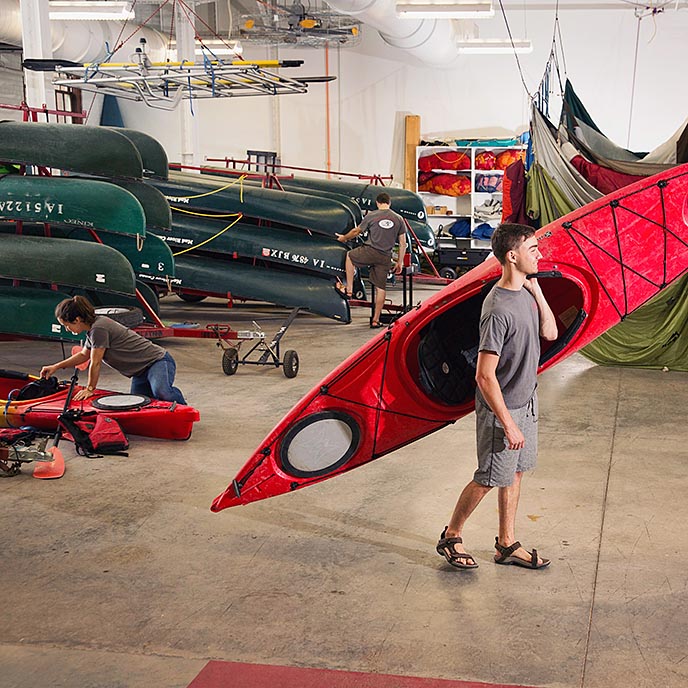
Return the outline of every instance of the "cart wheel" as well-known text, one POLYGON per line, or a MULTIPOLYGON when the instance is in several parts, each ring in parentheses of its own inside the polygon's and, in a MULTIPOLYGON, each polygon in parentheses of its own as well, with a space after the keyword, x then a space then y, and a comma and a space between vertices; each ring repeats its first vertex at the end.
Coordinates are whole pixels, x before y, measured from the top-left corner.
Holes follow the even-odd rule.
POLYGON ((283 360, 283 369, 284 375, 288 378, 293 378, 297 375, 299 368, 299 360, 297 352, 294 350, 287 350, 284 355, 283 360))
POLYGON ((207 297, 203 295, 182 293, 177 293, 177 296, 183 301, 187 303, 197 303, 202 301, 207 297))
POLYGON ((353 298, 356 300, 364 300, 366 295, 364 290, 362 289, 356 289, 353 294, 353 298))
POLYGON ((222 367, 224 374, 229 376, 235 374, 238 368, 239 361, 238 356, 238 350, 235 348, 230 348, 224 351, 222 359, 222 367))
POLYGON ((453 280, 457 278, 457 273, 455 269, 451 267, 443 267, 439 272, 440 276, 444 278, 453 280))

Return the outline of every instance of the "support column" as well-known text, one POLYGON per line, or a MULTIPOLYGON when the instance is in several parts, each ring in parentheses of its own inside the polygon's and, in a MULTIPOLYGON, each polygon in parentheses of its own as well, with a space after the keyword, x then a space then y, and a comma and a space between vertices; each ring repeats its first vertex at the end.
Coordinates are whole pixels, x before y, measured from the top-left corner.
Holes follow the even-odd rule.
MULTIPOLYGON (((23 59, 51 59, 53 55, 50 29, 49 10, 48 0, 20 0, 23 55, 23 59)), ((23 70, 27 104, 31 107, 39 108, 45 105, 50 108, 55 108, 53 88, 48 73, 27 70, 23 70)))
MULTIPOLYGON (((181 165, 199 166, 201 163, 198 151, 199 145, 198 124, 193 110, 198 101, 182 100, 179 106, 181 110, 180 122, 181 134, 181 165)), ((185 0, 184 4, 176 3, 176 15, 175 19, 176 33, 177 59, 195 62, 195 30, 192 24, 194 17, 190 10, 195 11, 195 0, 185 0)))
MULTIPOLYGON (((281 125, 280 96, 276 95, 274 96, 269 96, 271 103, 271 114, 272 118, 271 137, 271 144, 270 149, 277 153, 277 159, 281 161, 282 157, 281 144, 281 125)), ((268 59, 278 61, 279 59, 279 50, 277 44, 269 46, 268 59)))

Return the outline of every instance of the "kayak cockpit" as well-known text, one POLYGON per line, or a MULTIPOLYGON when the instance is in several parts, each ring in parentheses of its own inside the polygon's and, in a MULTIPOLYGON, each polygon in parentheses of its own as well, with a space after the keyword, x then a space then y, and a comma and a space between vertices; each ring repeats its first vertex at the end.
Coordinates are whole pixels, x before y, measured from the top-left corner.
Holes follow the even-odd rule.
MULTIPOLYGON (((448 406, 459 406, 472 402, 475 392, 475 377, 479 343, 479 324, 483 302, 496 280, 485 285, 479 292, 438 316, 421 331, 418 349, 418 381, 421 388, 432 400, 448 406)), ((539 280, 546 298, 555 315, 559 334, 556 340, 549 342, 541 339, 540 367, 567 348, 586 319, 582 291, 578 284, 558 273, 542 273, 539 280)))

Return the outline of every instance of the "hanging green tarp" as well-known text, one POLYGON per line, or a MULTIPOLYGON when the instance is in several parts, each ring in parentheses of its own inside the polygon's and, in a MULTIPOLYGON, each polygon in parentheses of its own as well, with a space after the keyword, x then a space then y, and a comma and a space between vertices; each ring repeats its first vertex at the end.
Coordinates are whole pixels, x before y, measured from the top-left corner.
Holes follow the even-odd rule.
POLYGON ((536 221, 541 227, 576 209, 574 207, 539 163, 535 162, 527 174, 526 201, 526 210, 528 217, 536 221))
POLYGON ((630 315, 623 321, 582 349, 582 353, 593 362, 602 365, 615 365, 657 369, 665 368, 688 372, 688 274, 657 295, 648 303, 630 315))
POLYGON ((562 120, 566 120, 566 125, 568 129, 574 129, 575 124, 572 118, 574 117, 579 120, 584 122, 602 135, 602 133, 575 92, 569 80, 567 78, 565 86, 562 113, 562 120))
MULTIPOLYGON (((688 275, 659 294, 652 300, 595 340, 580 351, 588 358, 599 365, 616 365, 660 369, 665 367, 673 370, 688 371, 688 275)), ((550 174, 547 168, 539 162, 536 147, 536 160, 527 175, 526 209, 529 216, 538 221, 539 226, 543 226, 572 211, 575 207, 550 174)), ((546 163, 556 162, 555 172, 560 173, 560 166, 552 151, 557 147, 551 133, 536 119, 535 127, 540 126, 540 149, 547 153, 542 157, 546 163)))

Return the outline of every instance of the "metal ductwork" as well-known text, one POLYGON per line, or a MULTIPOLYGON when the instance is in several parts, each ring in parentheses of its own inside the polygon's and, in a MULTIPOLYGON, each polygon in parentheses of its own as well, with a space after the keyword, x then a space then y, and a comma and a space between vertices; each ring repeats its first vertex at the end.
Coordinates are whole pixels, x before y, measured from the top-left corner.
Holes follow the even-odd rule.
MULTIPOLYGON (((134 38, 115 53, 116 61, 129 61, 131 54, 135 52, 141 37, 146 40, 149 58, 153 61, 162 61, 166 58, 167 38, 160 33, 147 27, 138 27, 131 21, 125 26, 123 21, 76 21, 54 20, 50 22, 53 53, 54 59, 63 59, 81 63, 86 62, 96 62, 105 58, 107 53, 106 43, 112 51, 118 42, 126 38, 139 28, 134 38)), ((0 42, 18 46, 22 46, 22 30, 20 6, 19 0, 0 0, 0 42)))
POLYGON ((351 15, 361 22, 377 30, 385 42, 394 47, 405 50, 422 62, 435 66, 447 66, 457 58, 456 37, 452 21, 444 19, 417 19, 399 18, 396 13, 396 0, 326 0, 329 6, 343 14, 351 15))
MULTIPOLYGON (((339 13, 352 16, 379 32, 384 41, 391 46, 407 51, 423 63, 435 66, 447 66, 457 57, 456 36, 452 22, 448 20, 426 19, 402 19, 397 16, 395 0, 327 0, 330 7, 339 13)), ((82 62, 96 62, 105 58, 107 53, 106 43, 110 50, 138 28, 134 41, 126 44, 114 54, 114 61, 129 61, 141 38, 146 40, 149 58, 153 61, 162 61, 166 59, 167 37, 155 30, 129 22, 125 27, 123 21, 76 21, 54 20, 50 22, 54 58, 82 62)), ((22 46, 20 0, 0 0, 0 42, 22 46)))

